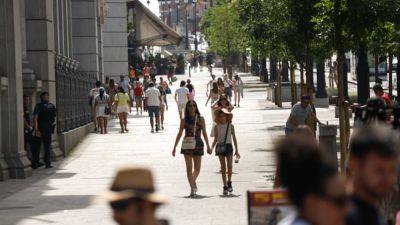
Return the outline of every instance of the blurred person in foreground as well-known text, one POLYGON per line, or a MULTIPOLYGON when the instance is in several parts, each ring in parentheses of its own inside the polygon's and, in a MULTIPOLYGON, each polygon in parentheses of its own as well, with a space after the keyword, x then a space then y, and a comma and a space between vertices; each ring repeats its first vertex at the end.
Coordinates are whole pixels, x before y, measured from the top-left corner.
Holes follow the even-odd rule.
POLYGON ((350 155, 348 163, 348 168, 352 183, 351 187, 353 194, 351 201, 351 208, 347 220, 347 225, 386 225, 387 223, 379 210, 379 203, 393 188, 397 178, 398 166, 399 135, 388 127, 375 125, 363 127, 357 130, 352 137, 350 143, 350 155))
POLYGON ((281 221, 279 225, 341 225, 345 224, 347 199, 344 179, 338 173, 334 162, 329 159, 324 150, 312 136, 301 134, 293 134, 281 140, 275 147, 277 158, 277 163, 279 166, 278 175, 281 182, 282 186, 286 188, 291 202, 295 207, 297 211, 297 215, 294 219, 281 221))
POLYGON ((113 211, 113 218, 119 225, 161 225, 168 224, 166 221, 157 219, 155 215, 157 209, 166 202, 164 198, 156 193, 152 174, 150 170, 142 168, 128 167, 130 168, 123 168, 118 171, 109 191, 100 196, 97 200, 107 200, 113 211))

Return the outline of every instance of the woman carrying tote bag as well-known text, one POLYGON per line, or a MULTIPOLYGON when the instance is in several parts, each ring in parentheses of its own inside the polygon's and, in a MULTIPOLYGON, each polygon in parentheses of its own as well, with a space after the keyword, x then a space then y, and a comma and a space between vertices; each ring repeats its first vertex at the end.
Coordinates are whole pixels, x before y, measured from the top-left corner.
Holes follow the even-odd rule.
POLYGON ((203 135, 207 148, 207 152, 211 155, 211 151, 206 130, 205 119, 201 116, 195 101, 188 101, 185 108, 184 119, 181 120, 179 132, 178 132, 172 154, 175 158, 176 148, 181 138, 184 130, 185 132, 184 138, 182 143, 181 154, 183 154, 185 159, 187 176, 191 189, 190 193, 190 197, 196 197, 197 187, 196 181, 200 173, 201 165, 201 158, 204 154, 204 143, 200 136, 203 135))
POLYGON ((215 111, 215 115, 217 124, 214 129, 215 133, 214 141, 212 145, 213 150, 215 146, 215 150, 216 154, 219 158, 220 163, 221 167, 221 171, 223 184, 223 195, 227 195, 233 192, 232 182, 233 152, 232 139, 235 146, 235 155, 237 160, 240 158, 235 131, 232 121, 233 114, 227 109, 223 108, 215 111))

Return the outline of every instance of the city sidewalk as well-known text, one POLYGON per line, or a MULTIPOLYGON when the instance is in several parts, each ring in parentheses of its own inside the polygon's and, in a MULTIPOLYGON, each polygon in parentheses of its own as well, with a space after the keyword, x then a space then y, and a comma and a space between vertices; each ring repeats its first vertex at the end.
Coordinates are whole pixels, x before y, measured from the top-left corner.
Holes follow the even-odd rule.
MULTIPOLYGON (((234 165, 233 185, 235 194, 230 197, 222 197, 222 183, 219 172, 219 163, 216 156, 204 155, 202 168, 198 183, 199 197, 195 199, 188 198, 189 186, 187 181, 183 156, 179 154, 174 159, 171 154, 179 125, 177 108, 172 95, 168 96, 169 109, 166 113, 165 131, 154 134, 150 133, 148 117, 135 115, 135 110, 129 117, 129 133, 120 134, 118 120, 111 121, 108 135, 90 134, 86 137, 82 141, 66 159, 56 164, 56 168, 48 170, 40 169, 34 171, 34 176, 24 180, 10 180, 0 183, 0 225, 26 224, 113 224, 109 207, 105 204, 92 204, 91 199, 107 189, 117 169, 124 165, 149 166, 154 172, 159 192, 169 198, 169 204, 160 208, 159 217, 169 219, 171 225, 247 225, 246 191, 251 190, 271 188, 272 184, 271 180, 275 170, 274 155, 271 149, 274 139, 284 134, 284 125, 290 111, 290 105, 286 103, 284 109, 278 109, 270 102, 266 102, 266 92, 261 89, 246 89, 241 107, 234 109, 234 121, 238 138, 239 148, 242 157, 239 163, 234 165)), ((205 117, 209 132, 211 129, 211 115, 209 106, 205 107, 206 95, 206 83, 210 80, 205 68, 203 72, 194 73, 191 78, 196 90, 196 98, 201 112, 205 117)), ((318 109, 318 116, 324 121, 335 122, 333 110, 329 109, 318 109)), ((257 77, 243 76, 243 82, 258 80, 257 77)), ((180 82, 175 82, 172 92, 176 89, 180 82)), ((178 81, 187 77, 180 74, 178 81)), ((217 76, 222 73, 217 70, 217 76)))

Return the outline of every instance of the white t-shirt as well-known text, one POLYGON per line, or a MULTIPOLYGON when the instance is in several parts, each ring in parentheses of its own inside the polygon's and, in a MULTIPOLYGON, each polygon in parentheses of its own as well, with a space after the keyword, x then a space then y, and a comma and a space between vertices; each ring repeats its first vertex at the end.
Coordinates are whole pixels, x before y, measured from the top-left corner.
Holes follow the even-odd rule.
POLYGON ((152 88, 148 88, 145 93, 145 97, 147 98, 147 105, 150 106, 160 106, 160 100, 159 98, 161 95, 159 91, 159 90, 154 87, 150 87, 152 88))
POLYGON ((131 93, 128 93, 129 89, 129 81, 125 80, 119 82, 119 86, 121 86, 124 90, 125 92, 129 94, 131 93))
POLYGON ((189 92, 188 88, 184 87, 182 87, 178 88, 175 92, 177 95, 177 100, 179 105, 184 104, 186 104, 188 99, 187 94, 188 96, 189 92))

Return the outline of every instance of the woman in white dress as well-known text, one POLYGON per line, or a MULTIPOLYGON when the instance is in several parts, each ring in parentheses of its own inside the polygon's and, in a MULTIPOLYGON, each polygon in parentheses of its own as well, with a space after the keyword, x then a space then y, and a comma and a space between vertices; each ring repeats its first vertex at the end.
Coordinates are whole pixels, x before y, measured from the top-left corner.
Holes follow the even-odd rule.
POLYGON ((106 134, 107 132, 107 119, 109 115, 111 112, 111 102, 109 97, 110 96, 105 93, 105 90, 102 86, 99 90, 99 93, 95 98, 96 118, 98 123, 100 127, 100 133, 102 134, 106 134))
POLYGON ((243 99, 243 83, 241 78, 236 74, 234 77, 234 83, 233 81, 234 87, 234 106, 236 106, 236 103, 238 107, 240 107, 240 101, 242 97, 243 99))

